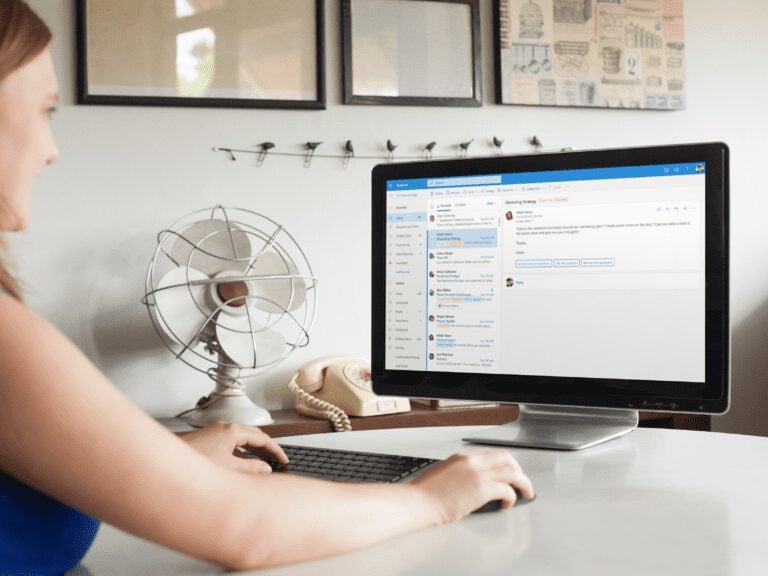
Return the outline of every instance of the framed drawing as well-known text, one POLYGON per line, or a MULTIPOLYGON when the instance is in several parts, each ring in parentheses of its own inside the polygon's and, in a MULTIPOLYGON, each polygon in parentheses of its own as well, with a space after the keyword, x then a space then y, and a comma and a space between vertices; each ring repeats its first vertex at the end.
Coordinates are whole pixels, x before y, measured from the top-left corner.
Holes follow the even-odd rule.
POLYGON ((350 104, 375 104, 449 106, 478 106, 482 105, 479 0, 342 0, 342 30, 344 102, 350 104))
POLYGON ((683 15, 683 0, 494 0, 496 100, 502 104, 657 109, 683 109, 686 103, 683 15))
POLYGON ((280 108, 325 108, 324 47, 324 0, 153 0, 148 2, 129 0, 77 0, 77 24, 78 102, 84 104, 280 108))

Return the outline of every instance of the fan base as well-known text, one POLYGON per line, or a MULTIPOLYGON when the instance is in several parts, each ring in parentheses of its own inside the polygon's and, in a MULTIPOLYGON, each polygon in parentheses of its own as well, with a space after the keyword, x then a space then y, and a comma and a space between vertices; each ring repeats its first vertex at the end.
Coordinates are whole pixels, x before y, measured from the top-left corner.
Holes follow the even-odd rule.
POLYGON ((212 393, 206 403, 178 417, 192 426, 201 428, 217 422, 223 421, 232 423, 257 426, 272 424, 274 421, 267 410, 257 405, 244 394, 232 395, 224 395, 212 393))

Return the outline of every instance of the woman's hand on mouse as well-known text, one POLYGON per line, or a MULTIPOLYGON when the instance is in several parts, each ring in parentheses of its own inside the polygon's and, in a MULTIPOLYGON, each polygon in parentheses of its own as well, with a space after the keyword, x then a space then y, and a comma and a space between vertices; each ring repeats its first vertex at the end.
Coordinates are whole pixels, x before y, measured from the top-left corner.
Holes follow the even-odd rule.
POLYGON ((508 451, 501 449, 487 448, 454 455, 443 462, 433 466, 412 483, 426 491, 434 500, 440 522, 445 523, 454 521, 467 515, 493 500, 501 500, 503 507, 508 508, 514 505, 517 499, 515 488, 527 499, 533 499, 535 495, 531 481, 523 472, 519 464, 508 451))
POLYGON ((218 422, 198 430, 179 434, 179 437, 201 453, 220 465, 245 473, 266 473, 271 472, 271 467, 262 458, 273 459, 286 464, 288 459, 281 447, 271 438, 257 427, 223 422, 218 422), (241 455, 241 449, 257 456, 253 457, 241 455))

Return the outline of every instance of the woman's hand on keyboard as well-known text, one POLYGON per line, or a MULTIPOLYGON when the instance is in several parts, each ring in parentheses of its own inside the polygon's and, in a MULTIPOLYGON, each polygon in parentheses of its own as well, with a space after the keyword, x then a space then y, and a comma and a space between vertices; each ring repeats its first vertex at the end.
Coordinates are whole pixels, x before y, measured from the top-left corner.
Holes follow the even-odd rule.
POLYGON ((281 447, 271 438, 257 427, 219 422, 196 431, 179 434, 181 438, 194 448, 212 460, 223 466, 246 473, 266 473, 271 472, 271 466, 260 458, 271 458, 287 464, 288 459, 281 447))
POLYGON ((491 500, 501 500, 503 507, 508 508, 514 505, 517 499, 516 488, 525 499, 533 499, 535 495, 531 481, 523 472, 520 466, 507 450, 502 449, 487 448, 454 455, 443 462, 432 466, 423 474, 411 483, 423 489, 434 499, 441 522, 445 523, 457 520, 471 513, 491 500))

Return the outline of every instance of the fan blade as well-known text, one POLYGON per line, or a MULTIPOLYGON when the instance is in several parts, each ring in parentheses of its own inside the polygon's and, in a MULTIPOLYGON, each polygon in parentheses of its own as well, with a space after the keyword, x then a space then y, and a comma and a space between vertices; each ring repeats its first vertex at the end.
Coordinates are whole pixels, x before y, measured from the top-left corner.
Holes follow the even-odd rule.
POLYGON ((246 268, 248 261, 252 254, 250 241, 247 233, 233 223, 218 219, 208 219, 196 222, 185 229, 181 234, 184 238, 177 238, 171 251, 172 256, 177 263, 183 266, 188 264, 211 277, 225 270, 233 270, 242 271, 246 268))
MULTIPOLYGON (((240 316, 227 316, 225 322, 219 322, 216 327, 217 339, 221 347, 230 359, 239 366, 245 368, 254 368, 266 366, 278 361, 284 356, 286 343, 284 337, 278 332, 253 323, 251 327, 247 314, 240 316)), ((220 314, 219 319, 224 320, 224 314, 220 314)))
POLYGON ((188 285, 188 281, 201 280, 208 280, 207 276, 196 269, 185 267, 179 267, 171 270, 163 276, 157 285, 157 289, 154 295, 155 315, 161 328, 169 338, 178 343, 192 347, 198 343, 197 335, 201 327, 205 324, 207 317, 205 303, 205 292, 207 287, 203 285, 194 286, 188 285), (199 307, 203 308, 202 312, 199 307))
MULTIPOLYGON (((250 300, 249 304, 269 313, 282 313, 286 310, 294 310, 302 306, 306 299, 306 284, 303 278, 272 279, 252 279, 247 282, 250 295, 255 297, 250 300)), ((283 275, 297 275, 298 271, 294 265, 274 251, 267 251, 257 257, 248 272, 248 276, 283 275)))

